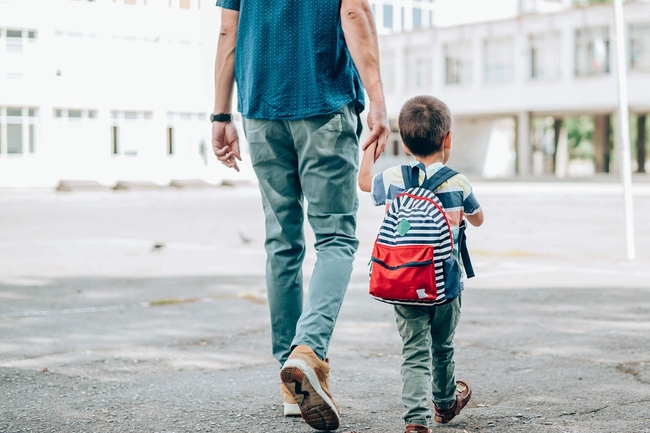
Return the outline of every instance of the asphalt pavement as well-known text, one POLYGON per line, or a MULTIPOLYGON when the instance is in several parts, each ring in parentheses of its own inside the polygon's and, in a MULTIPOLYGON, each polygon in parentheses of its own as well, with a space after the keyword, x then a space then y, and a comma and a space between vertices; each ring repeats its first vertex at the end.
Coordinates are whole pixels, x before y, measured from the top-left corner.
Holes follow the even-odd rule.
MULTIPOLYGON (((248 185, 229 188, 100 192, 0 191, 0 432, 312 432, 301 419, 284 419, 279 392, 279 366, 270 353, 269 319, 264 286, 263 216, 257 189, 248 185)), ((433 427, 440 432, 650 432, 650 217, 650 185, 637 187, 635 199, 637 260, 627 261, 622 195, 616 184, 580 184, 478 183, 474 187, 486 213, 486 224, 467 233, 478 277, 467 282, 456 340, 456 375, 473 385, 473 396, 469 406, 450 425, 433 427)), ((361 243, 351 284, 330 346, 332 392, 343 413, 341 431, 402 433, 400 394, 400 344, 391 307, 373 300, 367 294, 367 260, 383 211, 372 207, 368 196, 362 193, 358 232, 361 243)), ((310 248, 305 263, 306 281, 316 256, 310 248)), ((307 227, 308 244, 314 240, 307 227)))

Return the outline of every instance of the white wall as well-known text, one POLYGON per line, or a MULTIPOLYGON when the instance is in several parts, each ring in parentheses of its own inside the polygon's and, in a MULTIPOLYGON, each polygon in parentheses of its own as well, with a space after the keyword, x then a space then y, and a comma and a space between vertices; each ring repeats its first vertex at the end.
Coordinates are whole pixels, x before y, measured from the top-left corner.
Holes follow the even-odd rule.
POLYGON ((193 0, 193 10, 183 10, 158 0, 134 6, 115 3, 110 0, 83 1, 59 0, 2 0, 0 4, 0 29, 17 29, 37 31, 35 43, 25 44, 22 54, 6 53, 5 38, 0 39, 0 107, 32 107, 37 109, 37 150, 34 154, 14 155, 0 154, 0 187, 52 186, 62 179, 92 179, 111 184, 120 179, 147 180, 166 183, 175 178, 204 178, 216 183, 227 173, 212 154, 210 140, 210 124, 206 117, 212 111, 214 92, 211 78, 219 24, 218 10, 212 2, 204 1, 199 11, 197 0, 193 0), (97 117, 80 123, 55 118, 55 108, 93 110, 97 117), (115 112, 149 113, 147 120, 117 122, 113 117, 115 112), (167 129, 174 125, 180 155, 167 155, 167 129), (203 115, 203 120, 188 123, 177 119, 170 124, 168 113, 190 113, 194 116, 203 115), (117 124, 119 128, 120 146, 124 152, 112 155, 111 130, 117 124), (198 153, 199 143, 203 143, 204 155, 198 153), (16 70, 23 75, 16 78, 16 70))

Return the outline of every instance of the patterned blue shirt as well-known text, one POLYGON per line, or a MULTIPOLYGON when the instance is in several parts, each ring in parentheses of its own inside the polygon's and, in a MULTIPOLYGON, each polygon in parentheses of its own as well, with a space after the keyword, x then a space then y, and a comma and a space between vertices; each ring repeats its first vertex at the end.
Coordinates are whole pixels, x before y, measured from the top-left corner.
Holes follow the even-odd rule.
POLYGON ((301 119, 332 113, 354 100, 358 113, 364 109, 364 93, 360 78, 348 51, 341 25, 340 14, 340 0, 217 0, 217 6, 240 11, 235 60, 235 75, 238 91, 238 109, 244 117, 255 119, 284 120, 301 119))

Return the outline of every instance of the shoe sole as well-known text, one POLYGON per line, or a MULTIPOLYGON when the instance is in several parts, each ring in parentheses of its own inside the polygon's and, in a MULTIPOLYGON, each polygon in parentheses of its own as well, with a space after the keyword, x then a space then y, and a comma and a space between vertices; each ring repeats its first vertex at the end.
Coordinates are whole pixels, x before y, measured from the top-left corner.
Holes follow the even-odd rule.
POLYGON ((284 403, 283 402, 284 410, 284 416, 287 417, 300 417, 301 415, 300 409, 298 404, 284 403))
POLYGON ((289 391, 294 397, 300 409, 301 415, 305 422, 311 427, 317 430, 337 430, 340 424, 340 417, 337 409, 332 400, 325 392, 321 386, 315 371, 311 368, 303 361, 296 359, 290 359, 285 364, 280 373, 281 379, 289 391))

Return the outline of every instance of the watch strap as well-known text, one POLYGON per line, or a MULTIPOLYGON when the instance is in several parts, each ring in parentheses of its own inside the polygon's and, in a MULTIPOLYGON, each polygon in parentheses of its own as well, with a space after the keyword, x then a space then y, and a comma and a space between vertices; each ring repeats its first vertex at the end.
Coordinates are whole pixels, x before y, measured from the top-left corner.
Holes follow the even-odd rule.
POLYGON ((216 114, 212 114, 210 117, 211 122, 228 122, 232 121, 232 114, 228 113, 220 113, 216 114))

